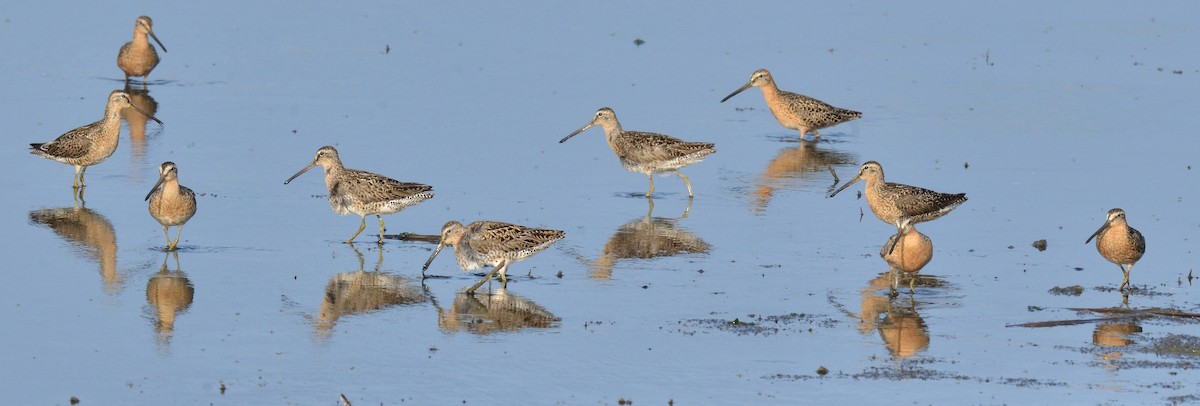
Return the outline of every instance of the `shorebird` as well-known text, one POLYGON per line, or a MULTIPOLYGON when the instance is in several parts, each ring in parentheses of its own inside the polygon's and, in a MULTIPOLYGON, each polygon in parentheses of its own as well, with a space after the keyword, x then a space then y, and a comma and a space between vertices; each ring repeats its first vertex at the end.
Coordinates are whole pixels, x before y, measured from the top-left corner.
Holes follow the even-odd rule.
POLYGON ((148 37, 153 38, 166 53, 166 48, 158 39, 152 30, 153 22, 149 16, 141 16, 136 19, 134 34, 132 40, 126 43, 120 48, 117 59, 117 66, 124 71, 126 83, 133 76, 139 76, 143 78, 144 85, 148 75, 156 66, 159 62, 159 57, 153 45, 149 43, 148 37))
POLYGON ((350 244, 365 228, 365 216, 376 215, 380 224, 379 244, 383 243, 385 225, 381 215, 395 213, 433 197, 430 186, 418 183, 402 182, 374 173, 344 167, 335 148, 331 146, 324 146, 318 150, 314 159, 310 164, 286 180, 285 185, 317 165, 324 167, 324 175, 329 194, 329 202, 334 212, 342 215, 353 213, 361 216, 362 220, 359 228, 345 243, 350 244))
POLYGON ((910 292, 914 291, 918 272, 931 261, 933 253, 932 248, 932 242, 930 238, 916 230, 910 219, 906 219, 901 222, 899 232, 891 236, 881 249, 880 255, 889 265, 891 271, 896 272, 892 285, 893 290, 898 283, 900 272, 911 274, 909 286, 910 292))
POLYGON ((604 130, 607 142, 622 164, 628 171, 646 174, 650 182, 650 190, 645 194, 648 198, 655 189, 652 176, 656 173, 674 172, 686 183, 689 197, 694 195, 688 178, 681 173, 678 169, 700 161, 716 151, 713 143, 688 142, 666 135, 654 133, 623 130, 612 108, 605 107, 598 110, 590 122, 562 139, 561 143, 594 126, 601 126, 604 130))
POLYGON ((1124 292, 1129 282, 1129 278, 1132 267, 1145 253, 1145 239, 1140 232, 1127 224, 1125 212, 1119 208, 1113 208, 1107 214, 1106 222, 1086 240, 1085 244, 1090 243, 1092 239, 1096 239, 1096 247, 1098 251, 1105 259, 1118 265, 1124 275, 1124 279, 1118 290, 1124 292))
POLYGON ((881 165, 875 161, 869 161, 863 164, 855 177, 833 192, 828 197, 833 197, 861 179, 866 179, 865 192, 868 204, 875 215, 883 221, 896 226, 899 232, 903 220, 913 224, 933 220, 943 216, 967 200, 965 193, 951 194, 941 193, 918 187, 895 183, 886 182, 881 165))
POLYGON ((167 242, 167 251, 176 250, 184 224, 196 214, 196 204, 195 193, 190 189, 179 184, 177 170, 177 166, 172 162, 164 162, 160 167, 160 175, 157 181, 144 199, 149 202, 149 212, 162 226, 167 242), (170 238, 168 231, 169 226, 177 226, 177 237, 173 242, 170 238))
POLYGON ((490 281, 494 274, 498 274, 502 283, 507 283, 506 272, 509 265, 527 258, 543 250, 565 237, 563 231, 548 229, 540 229, 493 221, 477 221, 465 226, 457 221, 449 221, 442 227, 440 242, 422 268, 422 275, 445 246, 452 246, 459 266, 466 272, 488 266, 494 267, 481 280, 465 291, 471 294, 486 281, 490 281))
POLYGON ((800 131, 800 138, 804 139, 807 132, 811 131, 816 139, 820 137, 818 130, 856 119, 861 118, 861 112, 836 107, 811 97, 800 94, 779 90, 770 73, 765 69, 759 69, 752 74, 750 80, 744 85, 721 100, 722 103, 752 86, 761 89, 767 104, 774 116, 784 127, 800 131))
POLYGON ((31 153, 49 159, 75 166, 74 188, 85 187, 84 177, 87 167, 104 161, 114 153, 119 142, 121 111, 125 108, 131 108, 162 125, 161 121, 132 104, 128 95, 120 90, 114 90, 109 95, 103 119, 77 128, 61 135, 53 141, 46 143, 31 143, 31 153))

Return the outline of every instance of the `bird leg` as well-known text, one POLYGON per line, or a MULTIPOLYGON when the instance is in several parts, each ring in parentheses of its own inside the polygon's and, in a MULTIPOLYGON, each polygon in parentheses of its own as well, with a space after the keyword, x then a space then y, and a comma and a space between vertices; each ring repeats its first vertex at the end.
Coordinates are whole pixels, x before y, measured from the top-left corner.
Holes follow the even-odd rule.
POLYGON ((1120 286, 1119 290, 1124 292, 1127 285, 1129 285, 1129 280, 1132 264, 1129 265, 1128 269, 1123 265, 1118 264, 1124 275, 1124 279, 1122 284, 1120 286))
POLYGON ((817 129, 812 129, 811 131, 814 135, 814 141, 819 140, 820 136, 820 135, 817 129))
POLYGON ((172 242, 169 236, 168 230, 168 226, 163 226, 164 236, 166 238, 167 246, 166 250, 171 252, 172 248, 172 242))
POLYGON ((909 286, 910 288, 910 295, 915 293, 915 283, 917 279, 917 277, 916 273, 911 274, 910 282, 909 286))
MULTIPOLYGON (((177 235, 175 240, 168 245, 168 250, 176 250, 181 237, 182 227, 183 229, 183 224, 177 225, 177 235)), ((164 232, 166 232, 165 227, 164 228, 164 232)))
POLYGON ((672 171, 677 174, 685 183, 686 187, 687 186, 689 198, 693 197, 693 193, 692 188, 690 184, 690 180, 684 175, 676 169, 672 171))
POLYGON ((646 194, 646 198, 650 198, 655 189, 655 186, 653 180, 653 174, 652 172, 647 174, 649 180, 650 186, 649 190, 646 194))
POLYGON ((377 214, 378 215, 376 215, 379 221, 380 225, 380 230, 378 242, 379 244, 383 244, 383 237, 385 232, 385 228, 384 221, 381 216, 377 214))
POLYGON ((490 281, 494 274, 500 271, 502 276, 504 272, 500 270, 507 267, 507 261, 502 262, 490 271, 481 279, 475 284, 467 289, 466 292, 468 294, 473 294, 475 290, 481 286, 485 281, 490 281))
POLYGON ((360 226, 357 230, 346 242, 348 244, 352 244, 353 240, 365 229, 365 215, 362 216, 362 222, 361 220, 360 226))

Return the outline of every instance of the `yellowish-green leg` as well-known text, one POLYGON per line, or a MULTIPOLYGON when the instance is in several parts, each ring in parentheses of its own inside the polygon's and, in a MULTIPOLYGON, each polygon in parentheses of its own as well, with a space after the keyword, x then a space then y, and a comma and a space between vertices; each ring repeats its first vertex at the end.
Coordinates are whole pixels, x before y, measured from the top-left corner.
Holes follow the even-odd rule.
POLYGON ((653 173, 651 172, 652 173, 647 173, 650 185, 650 190, 646 193, 646 197, 649 198, 655 190, 655 186, 653 180, 653 173))
POLYGON ((87 166, 82 166, 80 171, 79 174, 79 187, 81 188, 86 186, 85 179, 84 181, 84 176, 86 172, 87 166))
POLYGON ((687 177, 677 170, 673 171, 684 181, 688 191, 689 198, 693 197, 693 193, 692 188, 690 184, 690 180, 687 177))
POLYGON ((166 250, 169 251, 172 249, 172 242, 169 236, 168 230, 168 226, 163 226, 164 236, 166 240, 167 246, 166 250))
POLYGON ((475 284, 467 289, 466 292, 468 294, 472 294, 486 281, 490 281, 493 276, 499 271, 503 276, 503 270, 506 270, 507 262, 503 262, 495 267, 490 271, 481 279, 475 284))
POLYGON ((348 244, 352 244, 353 240, 365 229, 365 215, 363 215, 361 221, 360 226, 357 230, 346 242, 348 244))
POLYGON ((1124 278, 1123 282, 1120 286, 1119 290, 1123 292, 1125 291, 1126 287, 1129 283, 1130 272, 1132 268, 1132 264, 1129 265, 1128 269, 1123 265, 1118 264, 1124 274, 1124 278))
POLYGON ((378 215, 376 215, 379 221, 380 227, 380 229, 378 243, 381 244, 383 243, 383 237, 385 232, 385 228, 384 221, 381 216, 377 214, 378 215))
POLYGON ((912 273, 910 280, 910 294, 915 293, 915 283, 917 279, 917 275, 916 273, 912 273))
MULTIPOLYGON (((169 250, 176 250, 181 237, 181 234, 183 226, 182 224, 178 226, 177 227, 177 235, 175 240, 169 244, 168 249, 169 250)), ((164 232, 166 232, 165 228, 164 227, 164 232)))

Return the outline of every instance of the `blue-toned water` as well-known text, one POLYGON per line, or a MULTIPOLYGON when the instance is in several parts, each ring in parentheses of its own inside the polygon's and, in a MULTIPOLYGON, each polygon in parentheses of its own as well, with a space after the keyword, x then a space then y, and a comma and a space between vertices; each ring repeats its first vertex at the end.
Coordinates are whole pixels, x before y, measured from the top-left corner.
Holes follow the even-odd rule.
POLYGON ((772 3, 485 3, 380 1, 333 5, 286 2, 75 4, 12 2, 0 6, 0 69, 6 76, 4 175, 0 175, 0 239, 6 251, 0 290, 0 387, 12 404, 143 404, 333 404, 341 394, 357 404, 614 404, 623 399, 643 404, 948 403, 1165 403, 1197 399, 1195 359, 1153 354, 1152 343, 1172 333, 1195 334, 1194 323, 1164 318, 1032 329, 1007 324, 1104 316, 1066 309, 1121 306, 1119 271, 1083 242, 1117 206, 1148 239, 1147 256, 1134 267, 1129 307, 1200 311, 1188 276, 1196 263, 1198 162, 1189 118, 1200 83, 1196 4, 878 2, 772 3), (437 234, 443 222, 488 219, 565 230, 568 238, 510 269, 507 289, 472 298, 456 294, 480 277, 460 271, 445 251, 420 284, 420 268, 435 244, 389 239, 379 252, 372 218, 354 248, 343 244, 360 219, 331 213, 319 171, 282 185, 324 145, 336 145, 346 166, 434 186, 435 198, 386 219, 389 233, 437 234), (152 17, 166 51, 147 88, 164 126, 149 123, 142 134, 123 133, 118 153, 87 172, 86 209, 71 201, 71 167, 29 155, 25 147, 100 118, 108 91, 122 87, 115 54, 142 13, 152 17), (968 195, 971 200, 942 219, 919 226, 936 247, 915 294, 889 299, 878 249, 895 229, 873 217, 855 186, 830 199, 831 167, 844 182, 868 159, 881 162, 890 181, 968 195), (558 144, 604 105, 615 109, 624 128, 716 143, 718 153, 684 170, 697 192, 691 203, 678 177, 659 176, 652 208, 643 197, 646 177, 624 171, 596 128, 558 144), (824 130, 821 141, 804 143, 774 120, 756 88, 719 104, 758 68, 769 68, 780 87, 865 113, 862 119, 824 130), (178 163, 180 182, 198 192, 199 212, 185 227, 177 264, 142 199, 167 160, 178 163), (1051 287, 1083 286, 1080 296, 1050 294, 1051 287), (1044 253, 1030 244, 1046 238, 1044 253))

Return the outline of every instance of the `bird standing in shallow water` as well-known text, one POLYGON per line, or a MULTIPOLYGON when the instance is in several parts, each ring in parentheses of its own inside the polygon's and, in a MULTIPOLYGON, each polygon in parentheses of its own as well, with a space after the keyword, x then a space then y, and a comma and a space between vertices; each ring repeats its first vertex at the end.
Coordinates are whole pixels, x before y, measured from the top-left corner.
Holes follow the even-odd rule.
POLYGON ((678 169, 703 160, 707 156, 716 152, 713 143, 687 142, 662 134, 622 130, 614 111, 610 108, 605 107, 598 110, 590 122, 562 139, 561 143, 590 128, 599 125, 604 129, 607 142, 622 164, 627 170, 646 174, 650 182, 650 190, 645 194, 648 198, 655 190, 652 176, 656 173, 672 172, 676 174, 686 183, 689 197, 694 195, 688 178, 681 173, 678 169))
POLYGON ((865 193, 869 207, 878 218, 885 222, 896 226, 899 232, 903 221, 907 221, 913 224, 933 220, 946 214, 968 200, 964 193, 953 194, 941 193, 917 187, 901 184, 885 182, 881 165, 875 161, 868 161, 861 166, 857 176, 830 194, 829 197, 833 197, 859 180, 866 179, 865 193))
POLYGON ((1125 276, 1119 290, 1123 292, 1128 284, 1132 266, 1145 254, 1145 239, 1141 233, 1127 224, 1125 212, 1119 208, 1114 208, 1108 212, 1105 224, 1102 226, 1085 241, 1085 245, 1095 238, 1097 251, 1106 259, 1118 265, 1125 276))
POLYGON ((911 292, 915 291, 916 273, 931 261, 933 253, 932 248, 932 242, 930 238, 916 230, 910 220, 906 219, 900 223, 900 232, 891 236, 881 249, 880 255, 889 265, 891 271, 895 272, 892 286, 893 290, 898 283, 900 272, 911 274, 909 286, 911 292))
POLYGON ((333 211, 342 215, 353 213, 362 216, 362 221, 358 230, 345 242, 349 244, 365 229, 365 215, 377 215, 380 225, 379 244, 383 243, 385 225, 381 215, 395 213, 433 197, 430 186, 418 183, 402 182, 370 172, 345 168, 340 160, 337 150, 331 146, 324 146, 318 150, 314 159, 310 164, 286 180, 285 185, 317 165, 323 166, 325 181, 329 194, 328 198, 333 211))
POLYGON ((46 143, 31 143, 31 153, 49 159, 75 166, 74 188, 85 187, 84 177, 87 167, 104 161, 114 153, 119 141, 121 113, 123 108, 131 108, 162 125, 161 121, 133 105, 127 94, 119 90, 114 90, 109 95, 103 118, 98 121, 79 127, 61 135, 53 141, 46 143))
POLYGON ((779 90, 770 73, 765 69, 759 69, 753 73, 749 81, 744 85, 721 100, 722 103, 750 87, 759 87, 763 92, 767 105, 780 124, 787 128, 800 131, 800 140, 804 139, 807 132, 811 131, 815 139, 820 137, 818 130, 856 119, 861 118, 861 112, 836 107, 811 97, 800 94, 779 90))
POLYGON ((490 281, 494 274, 498 273, 502 283, 507 281, 505 274, 509 265, 534 255, 565 236, 563 231, 548 229, 539 229, 493 221, 477 221, 464 226, 457 221, 449 221, 442 227, 440 242, 422 268, 422 275, 443 248, 448 245, 454 247, 456 260, 462 269, 468 271, 488 266, 495 267, 478 282, 466 290, 468 294, 472 293, 486 281, 490 281))
POLYGON ((149 202, 149 212, 162 226, 167 242, 167 251, 172 251, 176 249, 181 235, 183 225, 196 214, 196 201, 194 192, 190 189, 179 184, 176 165, 172 162, 164 162, 160 167, 160 175, 158 180, 144 199, 149 202), (173 242, 169 237, 168 230, 169 226, 177 226, 177 237, 173 242))
POLYGON ((117 59, 117 66, 125 72, 125 81, 128 82, 131 76, 139 76, 143 78, 143 84, 145 84, 149 73, 154 69, 159 62, 159 57, 153 45, 149 43, 148 37, 153 38, 166 53, 166 48, 158 39, 152 29, 153 23, 149 16, 141 16, 136 19, 133 39, 122 46, 119 51, 117 59))

